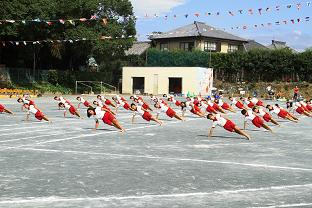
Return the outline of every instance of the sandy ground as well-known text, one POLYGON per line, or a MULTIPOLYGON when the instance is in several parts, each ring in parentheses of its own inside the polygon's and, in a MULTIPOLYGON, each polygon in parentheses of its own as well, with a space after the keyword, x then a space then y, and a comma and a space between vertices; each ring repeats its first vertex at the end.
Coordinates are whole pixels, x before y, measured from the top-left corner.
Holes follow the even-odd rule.
MULTIPOLYGON (((148 123, 138 117, 135 124, 130 123, 132 114, 121 110, 117 117, 128 131, 124 135, 101 122, 99 131, 93 132, 94 120, 86 118, 81 120, 71 117, 63 118, 63 111, 59 111, 56 104, 51 97, 35 99, 36 103, 53 122, 52 124, 36 121, 34 117, 30 122, 24 122, 25 113, 20 111, 20 105, 14 100, 2 99, 0 102, 16 112, 15 116, 0 114, 0 207, 11 208, 23 207, 32 208, 70 207, 74 208, 87 207, 135 208, 140 207, 238 207, 312 207, 312 137, 311 118, 301 117, 299 125, 282 121, 282 127, 273 127, 275 134, 248 125, 248 132, 254 138, 250 141, 244 140, 240 136, 229 133, 220 128, 216 129, 213 139, 206 137, 212 122, 188 114, 186 123, 170 119, 162 115, 165 125, 161 127, 153 123, 148 123)), ((243 120, 240 113, 227 115, 242 128, 243 120)), ((81 113, 85 116, 86 110, 81 108, 81 113)))

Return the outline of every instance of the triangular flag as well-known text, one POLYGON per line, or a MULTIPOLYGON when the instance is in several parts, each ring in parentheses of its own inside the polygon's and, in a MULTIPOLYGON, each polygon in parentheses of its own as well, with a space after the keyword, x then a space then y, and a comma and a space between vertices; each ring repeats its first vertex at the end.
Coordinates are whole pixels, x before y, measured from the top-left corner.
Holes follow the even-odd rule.
POLYGON ((59 21, 61 24, 65 24, 65 21, 63 19, 59 19, 59 21))
POLYGON ((253 9, 249 9, 248 11, 250 15, 253 15, 253 9))
POLYGON ((172 16, 175 18, 178 16, 176 15, 172 16))
POLYGON ((258 11, 261 16, 262 14, 262 8, 259 8, 258 11))
POLYGON ((246 30, 247 28, 247 26, 243 26, 243 29, 246 30))
POLYGON ((199 17, 201 15, 198 13, 193 14, 197 17, 199 17))
POLYGON ((5 48, 6 45, 5 42, 2 42, 2 44, 5 48))
POLYGON ((265 25, 263 24, 260 25, 263 27, 265 27, 265 25))
POLYGON ((187 14, 183 15, 186 17, 184 18, 188 18, 189 15, 187 14))
POLYGON ((15 20, 6 20, 6 22, 13 23, 15 23, 15 20))
POLYGON ((85 18, 82 18, 78 19, 82 22, 84 22, 88 20, 85 18))
POLYGON ((241 15, 243 12, 243 10, 238 10, 241 15))
POLYGON ((50 21, 47 21, 46 24, 48 24, 50 26, 54 23, 50 21))
POLYGON ((311 6, 311 2, 309 2, 311 1, 307 2, 307 6, 310 7, 311 6))
POLYGON ((293 25, 295 22, 295 20, 293 19, 291 21, 293 25))
POLYGON ((93 15, 93 17, 92 15, 90 19, 92 20, 96 20, 97 18, 97 16, 93 15))
POLYGON ((271 23, 267 23, 269 27, 273 24, 271 23))
POLYGON ((219 16, 220 14, 220 12, 217 12, 216 15, 219 16))
POLYGON ((19 42, 15 42, 16 46, 20 45, 19 44, 19 42))
POLYGON ((73 25, 75 25, 75 22, 72 20, 68 20, 69 23, 73 25))
POLYGON ((40 22, 42 21, 38 18, 31 21, 35 22, 40 22))
POLYGON ((269 12, 271 10, 268 6, 266 9, 266 12, 269 12))
POLYGON ((280 22, 278 21, 274 23, 277 25, 280 25, 280 22))
POLYGON ((108 22, 106 18, 104 18, 102 19, 102 23, 105 27, 106 26, 108 22))
POLYGON ((23 41, 23 44, 26 45, 27 45, 26 41, 23 41))
POLYGON ((280 6, 276 6, 276 10, 279 11, 280 10, 280 6))
POLYGON ((298 10, 300 10, 301 6, 301 4, 299 3, 296 5, 298 10))
POLYGON ((290 4, 286 6, 288 7, 286 8, 291 8, 293 6, 290 4))
POLYGON ((287 24, 287 20, 284 20, 283 23, 286 24, 287 24))
POLYGON ((20 21, 24 24, 26 24, 26 21, 24 20, 20 21))
POLYGON ((301 20, 299 17, 297 20, 298 24, 301 20))
POLYGON ((259 27, 257 26, 259 25, 254 25, 255 28, 259 27))
POLYGON ((310 17, 305 17, 305 20, 308 21, 310 20, 310 17))
POLYGON ((229 10, 229 14, 232 16, 234 16, 234 13, 230 11, 229 10))

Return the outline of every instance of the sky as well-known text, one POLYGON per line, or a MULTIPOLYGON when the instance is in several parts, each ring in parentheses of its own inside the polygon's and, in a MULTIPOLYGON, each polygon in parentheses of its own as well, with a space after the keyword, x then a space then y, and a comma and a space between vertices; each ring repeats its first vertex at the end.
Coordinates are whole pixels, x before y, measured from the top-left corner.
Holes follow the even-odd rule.
POLYGON ((181 26, 193 23, 195 21, 199 21, 220 29, 225 28, 227 32, 237 35, 243 38, 256 40, 256 41, 265 45, 270 45, 273 39, 287 42, 287 45, 299 51, 302 51, 307 48, 312 47, 312 2, 310 8, 307 4, 310 0, 301 1, 285 0, 210 0, 131 0, 136 16, 138 16, 136 28, 139 35, 139 40, 147 40, 147 35, 155 31, 166 32, 181 26), (256 24, 260 26, 258 28, 240 29, 231 29, 232 27, 236 28, 238 26, 242 27, 246 25, 252 26, 256 24), (290 20, 296 19, 301 18, 301 23, 292 24, 290 20), (270 27, 262 27, 261 24, 266 24, 270 22, 274 24, 270 27), (220 12, 219 16, 215 15, 207 16, 207 12, 215 13, 220 12), (152 17, 156 14, 161 17, 155 18, 145 18, 146 13, 148 17, 152 17), (253 9, 253 15, 249 15, 248 9, 253 9), (276 26, 274 23, 280 21, 282 25, 276 26), (263 9, 260 16, 258 11, 259 7, 263 9), (299 10, 296 8, 298 3, 302 4, 299 10), (310 21, 306 22, 304 17, 310 17, 310 21), (265 11, 268 6, 272 9, 268 12, 265 11), (280 10, 276 12, 276 6, 280 6, 280 10), (285 7, 290 4, 294 5, 290 8, 285 7), (201 15, 198 17, 194 16, 197 12, 201 15), (233 12, 234 16, 229 15, 229 11, 233 12), (244 10, 242 15, 237 11, 244 10), (188 18, 185 18, 184 14, 189 14, 188 18), (286 25, 283 22, 284 20, 288 20, 286 25), (167 15, 167 20, 163 17, 167 15), (173 15, 177 15, 176 19, 173 15))

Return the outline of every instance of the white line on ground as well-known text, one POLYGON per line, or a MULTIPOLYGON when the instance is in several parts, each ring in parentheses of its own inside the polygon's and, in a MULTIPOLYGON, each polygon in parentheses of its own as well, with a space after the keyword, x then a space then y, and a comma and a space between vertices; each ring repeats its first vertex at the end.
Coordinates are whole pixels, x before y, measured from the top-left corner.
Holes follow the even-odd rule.
POLYGON ((44 129, 40 128, 41 129, 37 130, 26 131, 13 133, 11 132, 12 133, 1 134, 0 137, 3 136, 11 135, 9 136, 13 135, 26 134, 28 133, 39 132, 50 130, 47 128, 44 129))
POLYGON ((99 155, 106 156, 123 157, 136 158, 140 158, 156 160, 178 161, 189 162, 211 163, 218 164, 235 165, 242 166, 246 166, 259 168, 278 169, 288 170, 301 171, 307 171, 312 172, 312 169, 295 167, 279 166, 269 165, 263 164, 259 164, 243 163, 227 161, 217 161, 200 159, 182 158, 178 158, 164 157, 148 155, 138 155, 118 154, 106 153, 86 152, 80 151, 62 150, 58 150, 30 148, 26 148, 17 147, 12 149, 26 150, 33 151, 38 151, 56 153, 78 154, 87 155, 99 155))
POLYGON ((291 204, 275 205, 263 207, 249 207, 252 208, 280 208, 295 207, 305 207, 307 206, 312 207, 312 203, 300 203, 296 204, 291 204))
POLYGON ((245 189, 231 190, 225 190, 209 192, 199 192, 191 193, 171 194, 147 195, 135 196, 122 196, 92 197, 94 198, 89 197, 73 198, 51 197, 45 197, 37 198, 33 197, 21 199, 12 199, 4 201, 0 201, 0 204, 17 204, 38 203, 47 203, 68 202, 72 202, 93 201, 100 200, 104 201, 119 200, 133 200, 137 199, 142 200, 151 200, 156 199, 158 200, 162 198, 174 198, 197 197, 202 197, 212 195, 222 195, 235 194, 255 192, 264 191, 268 191, 281 190, 299 188, 305 187, 306 188, 312 188, 312 184, 307 184, 303 185, 278 186, 258 188, 245 189))

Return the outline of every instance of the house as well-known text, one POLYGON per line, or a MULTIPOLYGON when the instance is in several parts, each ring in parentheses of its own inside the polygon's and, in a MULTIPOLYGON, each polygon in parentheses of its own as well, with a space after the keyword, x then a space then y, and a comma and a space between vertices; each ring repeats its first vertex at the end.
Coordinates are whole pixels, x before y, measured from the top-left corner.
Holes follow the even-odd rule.
POLYGON ((144 54, 151 46, 151 45, 150 41, 147 41, 143 42, 135 42, 131 48, 126 51, 125 50, 125 55, 129 56, 130 55, 136 55, 140 56, 144 54))
POLYGON ((237 51, 244 51, 244 43, 247 43, 248 41, 244 39, 221 30, 215 28, 205 24, 206 23, 194 21, 194 23, 184 26, 168 32, 162 33, 155 33, 149 37, 152 41, 154 46, 162 51, 182 50, 189 51, 196 49, 203 51, 212 52, 218 52, 225 53, 237 51))
POLYGON ((246 43, 244 43, 244 48, 246 52, 253 50, 265 50, 269 49, 269 48, 259 43, 254 40, 248 40, 248 42, 246 43))
POLYGON ((282 41, 272 40, 272 44, 268 46, 268 48, 273 50, 280 49, 289 49, 293 51, 293 52, 297 52, 296 50, 291 48, 292 47, 287 46, 287 43, 282 41))

